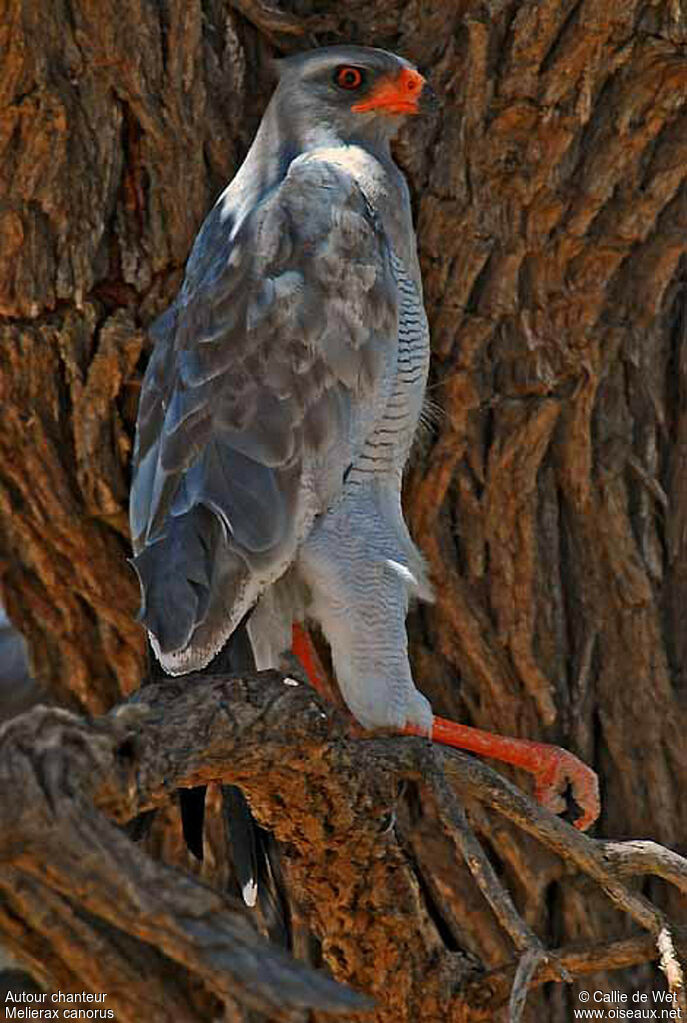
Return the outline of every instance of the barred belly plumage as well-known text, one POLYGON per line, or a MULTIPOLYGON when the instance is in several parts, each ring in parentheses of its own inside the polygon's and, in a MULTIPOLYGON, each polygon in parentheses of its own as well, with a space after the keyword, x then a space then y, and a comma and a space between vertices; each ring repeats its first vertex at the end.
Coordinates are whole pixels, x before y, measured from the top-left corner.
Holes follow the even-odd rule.
POLYGON ((399 292, 399 319, 398 350, 395 379, 384 412, 347 477, 347 485, 355 486, 369 479, 371 475, 401 474, 407 460, 421 413, 428 372, 430 352, 428 325, 421 297, 415 284, 400 259, 392 254, 392 264, 399 292))

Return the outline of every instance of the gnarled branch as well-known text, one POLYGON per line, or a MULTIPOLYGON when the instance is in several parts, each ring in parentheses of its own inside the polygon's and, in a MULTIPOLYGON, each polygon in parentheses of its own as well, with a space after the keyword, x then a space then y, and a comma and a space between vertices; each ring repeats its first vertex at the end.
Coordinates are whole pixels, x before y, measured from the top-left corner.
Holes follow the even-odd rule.
MULTIPOLYGON (((21 797, 0 804, 0 889, 4 894, 0 926, 14 950, 35 961, 38 944, 50 951, 42 976, 47 984, 91 983, 76 952, 95 936, 129 955, 131 943, 143 941, 152 980, 146 1006, 155 1020, 155 963, 171 959, 180 965, 177 1018, 197 1020, 212 999, 262 1008, 276 1018, 308 1006, 349 1013, 369 1009, 371 1003, 297 964, 262 940, 228 899, 146 856, 107 817, 121 823, 168 801, 176 788, 216 781, 240 784, 258 817, 280 840, 291 887, 299 891, 332 973, 379 998, 377 1019, 405 1018, 420 1007, 425 1019, 485 1019, 478 991, 483 983, 498 998, 512 988, 511 1019, 518 1018, 527 988, 588 969, 585 952, 547 952, 519 916, 496 876, 484 867, 476 840, 444 779, 448 778, 458 793, 493 807, 590 877, 651 936, 607 947, 605 966, 658 958, 656 939, 670 924, 656 907, 627 888, 621 877, 639 869, 681 882, 686 862, 658 845, 631 846, 623 859, 621 844, 596 842, 549 814, 484 764, 459 754, 440 754, 421 739, 389 737, 350 739, 344 718, 305 685, 285 685, 283 676, 270 672, 243 678, 194 676, 147 687, 107 716, 88 722, 60 709, 39 708, 10 722, 0 733, 0 783, 21 797), (476 865, 480 889, 500 915, 526 959, 485 975, 470 957, 446 950, 425 897, 393 826, 403 781, 416 784, 434 800, 443 830, 476 865), (349 971, 346 950, 362 941, 369 944, 370 967, 349 971), (376 943, 388 947, 392 932, 399 957, 382 968, 373 960, 376 943), (50 907, 50 922, 38 910, 39 900, 50 907), (16 918, 25 920, 19 935, 16 918)), ((121 1020, 132 1019, 130 999, 117 1002, 121 1020)), ((100 985, 117 981, 101 974, 100 985)))

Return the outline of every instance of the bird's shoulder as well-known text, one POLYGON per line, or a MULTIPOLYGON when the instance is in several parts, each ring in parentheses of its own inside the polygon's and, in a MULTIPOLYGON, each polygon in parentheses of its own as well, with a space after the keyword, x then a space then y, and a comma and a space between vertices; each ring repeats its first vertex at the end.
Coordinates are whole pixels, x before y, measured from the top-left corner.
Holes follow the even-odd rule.
POLYGON ((208 237, 205 246, 204 273, 187 276, 174 312, 162 331, 175 350, 171 370, 187 388, 200 386, 224 376, 226 385, 239 391, 243 367, 249 380, 284 399, 297 391, 309 380, 320 393, 326 376, 356 391, 366 391, 380 370, 377 351, 395 340, 398 315, 398 297, 390 242, 364 187, 376 171, 374 158, 354 146, 308 152, 292 161, 282 181, 232 226, 232 204, 223 204, 224 236, 208 237))
MULTIPOLYGON (((374 201, 384 189, 386 170, 373 155, 360 146, 344 145, 308 150, 293 159, 278 180, 264 187, 260 183, 259 165, 247 180, 243 170, 220 196, 203 223, 192 246, 177 304, 182 307, 221 283, 238 285, 244 274, 258 275, 287 255, 279 240, 305 241, 324 236, 340 246, 344 240, 339 229, 341 213, 352 215, 346 239, 359 245, 373 239, 382 248, 389 248, 389 241, 374 201)), ((301 251, 288 253, 292 257, 299 255, 306 261, 315 254, 311 244, 301 251)))
POLYGON ((325 146, 307 151, 292 161, 285 176, 284 183, 293 182, 307 182, 325 188, 332 185, 342 188, 346 194, 351 193, 363 196, 369 205, 374 206, 374 195, 382 187, 389 188, 389 170, 371 151, 362 146, 353 143, 333 146, 325 146))

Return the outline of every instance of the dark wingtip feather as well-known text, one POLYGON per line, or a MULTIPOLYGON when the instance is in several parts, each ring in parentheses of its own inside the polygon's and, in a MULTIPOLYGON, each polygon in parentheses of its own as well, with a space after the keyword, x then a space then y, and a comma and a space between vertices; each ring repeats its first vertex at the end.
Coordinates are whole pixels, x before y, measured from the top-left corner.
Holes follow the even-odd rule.
POLYGON ((208 603, 211 571, 208 543, 216 524, 215 517, 203 507, 193 507, 187 514, 169 519, 165 535, 146 545, 131 561, 139 578, 142 597, 139 619, 155 637, 162 653, 167 654, 181 650, 188 644, 194 629, 202 619, 208 603))

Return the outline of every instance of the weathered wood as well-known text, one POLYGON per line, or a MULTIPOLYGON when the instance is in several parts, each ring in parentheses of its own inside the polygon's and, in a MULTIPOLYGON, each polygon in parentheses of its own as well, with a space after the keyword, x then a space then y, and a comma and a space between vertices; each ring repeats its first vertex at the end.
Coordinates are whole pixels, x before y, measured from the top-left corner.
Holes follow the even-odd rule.
MULTIPOLYGON (((288 888, 297 895, 306 927, 317 937, 332 975, 374 996, 378 1021, 481 1019, 480 999, 474 995, 478 960, 446 948, 441 929, 423 897, 397 808, 404 803, 403 783, 419 784, 437 807, 439 824, 462 853, 481 890, 523 958, 515 972, 510 1019, 518 1020, 529 987, 551 956, 517 914, 453 799, 443 769, 454 782, 554 847, 560 857, 595 880, 620 907, 653 935, 653 945, 634 945, 632 955, 658 959, 657 939, 673 927, 660 910, 624 888, 621 844, 614 845, 619 871, 608 864, 608 843, 591 840, 539 808, 489 768, 458 754, 439 755, 422 739, 349 738, 345 719, 310 689, 274 672, 245 678, 193 676, 185 683, 151 685, 107 717, 88 722, 60 709, 39 707, 6 723, 0 735, 0 785, 17 796, 0 804, 0 930, 10 948, 34 964, 41 955, 40 976, 50 987, 106 989, 120 1019, 136 1021, 144 1010, 154 1019, 176 999, 178 1019, 203 1019, 212 995, 229 1007, 239 1003, 266 1011, 272 1020, 306 1005, 349 1014, 371 1005, 293 962, 261 939, 239 911, 214 891, 148 857, 102 814, 122 823, 169 800, 175 789, 215 781, 241 783, 259 820, 278 837, 288 888), (126 982, 130 957, 146 964, 146 992, 126 982), (182 966, 164 1000, 171 961, 182 966), (102 961, 88 952, 102 947, 102 961)), ((687 862, 656 845, 628 851, 635 871, 661 870, 667 856, 674 879, 682 881, 687 862)), ((562 961, 554 970, 555 979, 571 979, 562 961)))
MULTIPOLYGON (((655 954, 655 941, 647 935, 581 948, 569 947, 553 950, 548 960, 536 969, 532 983, 534 987, 558 979, 561 964, 575 976, 581 977, 607 970, 616 970, 642 964, 649 957, 655 954)), ((491 1021, 495 1009, 509 998, 515 977, 516 965, 508 967, 495 970, 468 983, 466 987, 466 997, 470 1006, 470 1019, 477 1023, 482 1020, 491 1021)), ((677 932, 678 944, 684 953, 687 934, 683 925, 677 932)))

